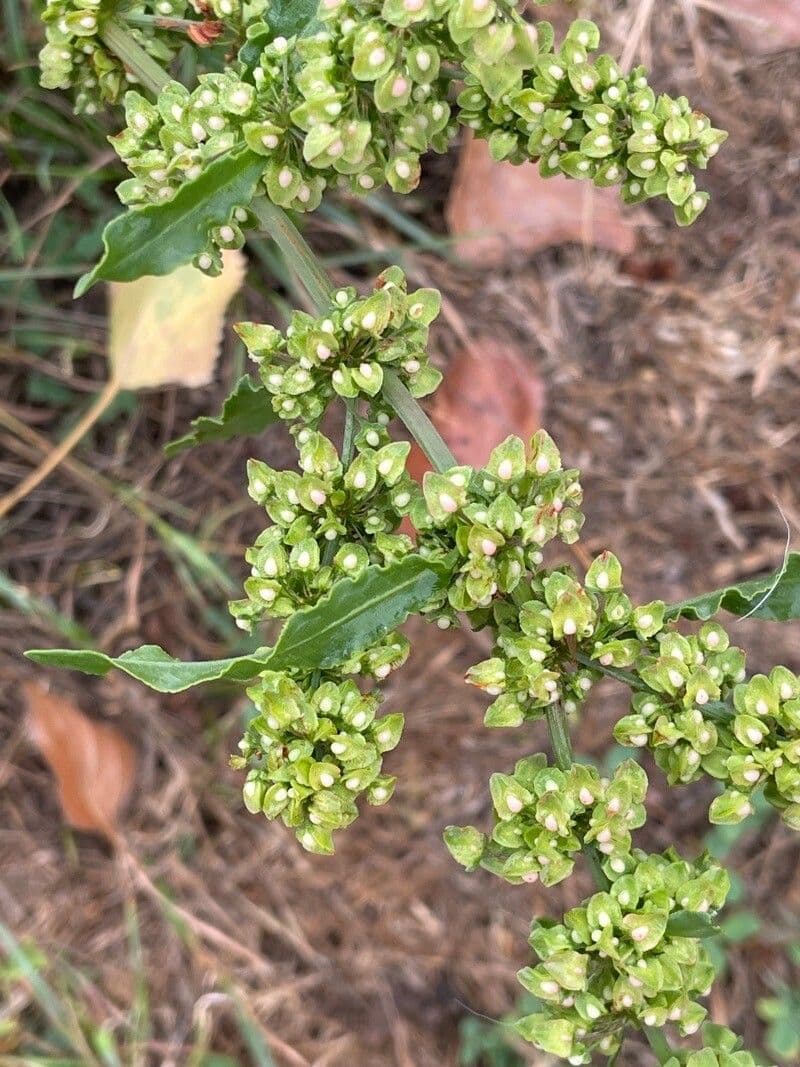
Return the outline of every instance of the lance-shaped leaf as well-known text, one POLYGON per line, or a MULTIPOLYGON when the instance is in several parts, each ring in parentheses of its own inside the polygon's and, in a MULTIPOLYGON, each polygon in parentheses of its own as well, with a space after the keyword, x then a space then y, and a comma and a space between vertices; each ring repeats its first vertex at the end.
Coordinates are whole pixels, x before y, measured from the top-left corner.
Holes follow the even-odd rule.
POLYGON ((252 378, 245 374, 237 383, 232 392, 225 400, 220 414, 216 416, 202 416, 192 421, 190 432, 168 443, 164 449, 166 456, 171 457, 188 448, 211 442, 225 440, 235 437, 245 437, 259 434, 270 424, 278 420, 272 406, 272 397, 265 388, 254 383, 252 378))
POLYGON ((269 669, 282 670, 291 668, 314 669, 331 667, 370 645, 403 622, 409 614, 419 610, 432 598, 446 589, 452 573, 451 564, 430 561, 414 553, 387 567, 370 566, 356 579, 347 579, 337 582, 328 594, 312 607, 299 611, 287 621, 272 652, 269 669))
POLYGON ((244 683, 264 669, 269 656, 270 649, 261 649, 252 655, 200 662, 183 662, 171 656, 161 647, 154 645, 145 645, 114 658, 97 651, 57 649, 33 650, 24 653, 27 657, 44 666, 69 668, 91 675, 103 676, 116 667, 151 688, 164 693, 176 693, 205 682, 227 679, 244 683))
POLYGON ((220 158, 207 167, 199 177, 183 185, 169 202, 129 210, 114 219, 106 226, 103 236, 104 254, 93 270, 79 279, 75 289, 75 297, 81 296, 98 280, 129 282, 146 275, 164 275, 189 262, 209 245, 209 229, 228 221, 232 208, 238 205, 247 205, 253 196, 264 167, 264 159, 248 149, 241 149, 220 158))
POLYGON ((668 606, 666 613, 667 618, 675 619, 680 617, 699 620, 708 620, 723 609, 735 615, 773 621, 787 621, 800 618, 800 552, 790 552, 782 567, 769 575, 720 589, 668 606))
POLYGON ((384 636, 448 586, 452 567, 442 562, 433 562, 414 554, 386 567, 370 566, 357 579, 342 579, 316 604, 298 612, 286 623, 273 649, 261 648, 252 654, 211 661, 185 663, 172 657, 159 646, 149 645, 112 657, 100 652, 59 649, 30 651, 25 654, 40 665, 75 669, 91 675, 104 675, 116 667, 157 691, 175 693, 201 683, 225 679, 242 683, 266 669, 283 670, 292 668, 307 671, 334 666, 384 636))

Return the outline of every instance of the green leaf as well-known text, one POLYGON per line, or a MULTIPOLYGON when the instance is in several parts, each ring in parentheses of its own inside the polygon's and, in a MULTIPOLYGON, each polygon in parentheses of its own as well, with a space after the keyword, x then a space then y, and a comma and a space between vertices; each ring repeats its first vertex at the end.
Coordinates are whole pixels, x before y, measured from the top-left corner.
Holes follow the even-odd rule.
POLYGON ((257 435, 268 425, 278 420, 272 408, 271 396, 265 388, 255 384, 249 376, 245 375, 238 381, 231 394, 225 399, 221 414, 216 416, 201 416, 192 421, 189 433, 168 443, 164 449, 165 455, 170 458, 186 449, 210 442, 257 435))
POLYGON ((443 562, 433 562, 413 553, 388 567, 370 566, 357 579, 345 579, 336 583, 328 594, 312 607, 297 612, 286 623, 273 650, 269 665, 270 669, 279 670, 291 668, 314 669, 331 667, 371 644, 403 622, 409 614, 420 610, 432 597, 446 590, 453 568, 443 562))
POLYGON ((271 0, 264 16, 268 29, 257 30, 243 45, 238 54, 239 60, 244 64, 247 75, 251 75, 259 60, 264 47, 278 36, 289 38, 293 36, 306 37, 326 28, 317 18, 318 0, 271 0))
POLYGON ((281 35, 287 37, 296 36, 307 36, 318 29, 322 28, 316 17, 319 5, 318 0, 271 0, 266 11, 265 18, 275 37, 281 35))
POLYGON ((171 200, 165 203, 127 211, 110 222, 104 230, 103 239, 105 250, 100 262, 87 274, 80 278, 75 288, 75 297, 81 296, 99 280, 130 282, 146 275, 166 275, 190 261, 208 246, 210 228, 227 221, 234 205, 247 205, 253 196, 264 167, 264 159, 249 149, 240 149, 213 162, 198 178, 183 185, 171 200))
POLYGON ((252 655, 211 661, 183 662, 172 657, 163 649, 155 645, 145 645, 116 657, 93 651, 79 651, 60 649, 27 651, 25 655, 39 665, 72 669, 91 675, 103 676, 116 667, 151 688, 164 693, 176 693, 202 683, 224 679, 245 682, 263 670, 269 655, 269 649, 262 649, 252 655))
POLYGON ((175 693, 201 683, 225 679, 243 683, 265 670, 297 669, 310 671, 333 666, 365 648, 403 622, 410 613, 419 610, 430 598, 446 589, 453 568, 442 562, 432 562, 414 554, 386 567, 370 566, 357 579, 342 579, 315 605, 297 612, 285 625, 273 649, 263 648, 249 655, 211 661, 186 663, 174 658, 159 646, 147 645, 113 658, 101 652, 58 649, 28 651, 25 656, 42 665, 74 669, 93 675, 104 675, 114 667, 121 670, 157 691, 175 693))
POLYGON ((697 938, 703 939, 712 937, 720 932, 720 927, 714 923, 713 919, 708 913, 679 910, 671 914, 667 922, 666 931, 666 936, 697 938))
POLYGON ((708 620, 723 609, 735 615, 773 621, 787 621, 800 618, 800 552, 790 552, 784 566, 767 576, 720 589, 668 606, 665 617, 673 619, 682 618, 708 620))

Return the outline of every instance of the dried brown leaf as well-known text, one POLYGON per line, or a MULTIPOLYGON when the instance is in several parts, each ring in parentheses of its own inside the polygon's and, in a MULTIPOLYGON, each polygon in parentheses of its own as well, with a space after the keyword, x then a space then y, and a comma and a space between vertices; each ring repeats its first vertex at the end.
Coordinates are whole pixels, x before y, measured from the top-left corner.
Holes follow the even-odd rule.
MULTIPOLYGON (((541 426, 544 401, 544 386, 529 360, 512 344, 485 336, 478 338, 451 361, 442 385, 437 392, 430 411, 430 416, 460 463, 481 467, 486 461, 492 448, 512 432, 526 440, 541 426)), ((417 480, 431 467, 422 452, 414 445, 409 461, 409 470, 417 480)))
POLYGON ((457 254, 475 266, 495 267, 522 255, 531 255, 544 248, 569 242, 578 242, 625 255, 633 251, 636 241, 633 216, 620 202, 615 189, 596 189, 589 184, 558 176, 544 180, 532 163, 519 166, 492 161, 486 142, 469 137, 463 142, 458 166, 446 210, 450 233, 457 237, 457 254))
POLYGON ((725 0, 724 11, 725 15, 736 19, 739 37, 744 48, 750 51, 763 54, 800 46, 800 0, 725 0))
POLYGON ((134 779, 136 758, 134 749, 118 730, 106 724, 91 720, 78 708, 62 695, 51 693, 38 683, 28 682, 23 684, 27 710, 27 723, 30 736, 54 774, 57 782, 59 800, 67 822, 77 829, 99 832, 113 841, 120 810, 130 794, 134 779))

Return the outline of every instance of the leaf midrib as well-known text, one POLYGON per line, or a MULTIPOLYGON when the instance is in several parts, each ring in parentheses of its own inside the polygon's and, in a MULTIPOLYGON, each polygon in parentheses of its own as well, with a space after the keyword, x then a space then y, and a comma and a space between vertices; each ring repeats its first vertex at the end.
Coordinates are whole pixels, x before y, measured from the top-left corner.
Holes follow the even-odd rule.
MULTIPOLYGON (((392 586, 389 594, 374 594, 369 598, 354 606, 344 615, 339 616, 325 627, 288 646, 288 652, 295 652, 322 639, 324 635, 348 623, 384 600, 388 600, 412 585, 426 574, 435 575, 435 567, 431 564, 422 565, 413 559, 415 572, 403 581, 392 586)), ((275 658, 280 661, 280 654, 286 654, 287 649, 280 649, 280 638, 269 658, 268 663, 275 658)), ((381 569, 374 572, 376 578, 381 575, 381 569)), ((320 660, 324 665, 326 661, 324 657, 320 660)), ((291 621, 287 626, 288 630, 291 626, 291 621)), ((353 585, 358 581, 354 578, 353 585)))

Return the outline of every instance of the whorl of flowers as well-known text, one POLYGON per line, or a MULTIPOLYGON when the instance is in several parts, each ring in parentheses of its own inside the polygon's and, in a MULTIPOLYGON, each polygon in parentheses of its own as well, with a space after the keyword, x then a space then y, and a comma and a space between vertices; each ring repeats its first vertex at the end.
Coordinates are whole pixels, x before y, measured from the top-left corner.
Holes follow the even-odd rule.
POLYGON ((656 96, 641 66, 625 77, 616 62, 608 55, 590 56, 599 44, 598 27, 584 19, 573 22, 562 45, 554 52, 552 27, 546 23, 537 24, 538 54, 534 64, 510 80, 501 62, 469 78, 458 99, 460 121, 488 140, 493 157, 519 163, 538 159, 540 172, 545 178, 561 172, 575 179, 589 179, 599 187, 621 185, 623 200, 635 204, 650 197, 665 196, 674 206, 679 225, 690 225, 706 207, 709 194, 698 191, 692 168, 705 169, 728 135, 712 126, 707 116, 693 110, 685 97, 656 96))
POLYGON ((386 564, 402 558, 414 549, 411 539, 395 532, 418 488, 404 468, 410 449, 408 442, 390 442, 384 427, 368 422, 357 436, 353 461, 344 469, 333 443, 320 433, 304 429, 297 434, 300 471, 276 471, 261 461, 251 460, 248 465, 250 496, 265 509, 272 522, 245 556, 252 570, 245 584, 246 599, 233 602, 230 609, 241 627, 249 630, 266 618, 286 618, 327 592, 335 580, 342 577, 358 577, 369 564, 386 564))
MULTIPOLYGON (((623 198, 634 203, 652 196, 667 196, 681 225, 693 221, 705 207, 708 195, 697 190, 691 168, 704 168, 726 137, 683 98, 656 97, 641 67, 625 78, 611 56, 590 57, 600 40, 594 23, 577 19, 556 51, 552 26, 525 22, 508 0, 322 0, 317 19, 306 36, 276 37, 263 22, 251 22, 239 60, 220 72, 201 74, 193 91, 171 81, 153 105, 138 93, 126 94, 127 128, 112 140, 133 176, 118 187, 121 200, 132 205, 163 202, 225 153, 251 151, 265 160, 258 195, 266 194, 279 207, 313 211, 331 184, 361 195, 386 183, 402 194, 419 184, 422 154, 451 147, 460 121, 488 140, 494 156, 515 162, 538 161, 542 175, 564 173, 602 186, 621 185, 623 198), (452 86, 465 80, 460 94, 452 86)), ((242 243, 235 218, 209 235, 211 246, 197 265, 214 270, 218 249, 242 243)), ((241 222, 248 220, 247 204, 241 204, 241 222)))
POLYGON ((493 774, 490 785, 495 818, 494 830, 487 836, 473 827, 447 827, 444 840, 456 860, 470 870, 480 866, 514 884, 540 882, 549 888, 571 875, 575 855, 585 846, 596 847, 603 858, 603 868, 611 879, 625 872, 630 865, 631 831, 645 823, 644 799, 647 791, 647 776, 635 762, 628 760, 616 769, 611 779, 602 778, 595 767, 574 763, 566 772, 550 766, 542 753, 518 761, 512 774, 493 774))
MULTIPOLYGON (((113 8, 100 0, 47 0, 41 16, 46 26, 46 43, 40 51, 41 85, 46 88, 75 89, 75 111, 91 115, 96 113, 104 103, 118 104, 127 88, 136 82, 136 77, 126 70, 122 62, 101 40, 101 31, 113 8)), ((131 27, 130 32, 138 43, 157 61, 168 64, 182 43, 175 34, 152 28, 131 27)), ((181 18, 185 16, 188 6, 187 0, 140 0, 125 9, 128 14, 181 18)))
POLYGON ((405 722, 402 713, 376 717, 381 695, 376 690, 364 696, 353 681, 341 681, 333 676, 317 684, 311 679, 294 680, 285 673, 263 672, 257 685, 247 691, 258 712, 250 721, 240 746, 237 765, 258 764, 248 772, 243 789, 245 805, 253 813, 262 813, 269 819, 281 818, 307 851, 326 854, 334 852, 333 832, 351 824, 359 813, 354 800, 364 793, 371 805, 382 805, 391 798, 396 779, 381 773, 383 754, 397 746, 405 722))
POLYGON ((501 616, 516 603, 524 590, 526 573, 541 566, 543 546, 557 538, 569 545, 577 540, 585 518, 579 509, 583 496, 576 469, 562 469, 560 453, 546 431, 537 431, 527 447, 521 439, 512 435, 493 449, 485 467, 458 466, 442 473, 427 472, 423 482, 423 497, 412 505, 411 519, 419 533, 419 551, 424 555, 455 553, 458 563, 440 621, 443 626, 459 612, 468 612, 473 622, 488 620, 490 606, 497 600, 501 616))
POLYGON ((518 588, 512 604, 497 604, 492 617, 497 638, 492 657, 470 668, 466 680, 496 698, 486 712, 485 725, 492 727, 512 727, 541 716, 548 705, 561 700, 569 713, 582 705, 603 667, 625 668, 633 664, 655 629, 663 623, 664 603, 655 602, 635 608, 622 588, 620 562, 608 551, 594 559, 581 585, 569 567, 548 570, 537 567, 518 588), (579 653, 583 658, 590 666, 578 665, 579 653))
POLYGON ((745 676, 745 652, 730 645, 726 631, 717 623, 705 623, 694 637, 668 632, 659 636, 657 646, 639 660, 636 672, 648 691, 634 694, 631 713, 617 723, 614 733, 619 743, 651 748, 660 767, 665 771, 671 784, 694 781, 705 773, 725 783, 725 791, 713 801, 709 815, 713 823, 738 823, 752 813, 751 793, 762 787, 767 800, 778 809, 787 825, 800 830, 800 679, 784 666, 775 667, 768 675, 745 676))
POLYGON ((682 936, 679 912, 714 913, 723 905, 730 886, 728 874, 705 854, 693 863, 683 860, 671 849, 661 855, 650 855, 635 849, 619 873, 609 870, 609 890, 595 894, 580 906, 565 913, 562 924, 537 919, 532 925, 530 943, 540 962, 517 973, 521 984, 541 1001, 543 1009, 519 1020, 516 1026, 521 1035, 541 1049, 575 1064, 590 1063, 593 1051, 609 1056, 617 1051, 627 1025, 661 1027, 673 1022, 683 1036, 697 1032, 707 1012, 695 999, 708 993, 716 972, 700 940, 692 936, 682 936))
POLYGON ((438 314, 442 298, 436 289, 421 289, 408 293, 405 275, 399 267, 390 267, 376 281, 373 293, 361 299, 353 288, 340 289, 333 295, 329 308, 317 317, 295 310, 285 336, 271 326, 244 322, 236 328, 257 365, 263 382, 273 397, 274 411, 284 420, 316 425, 332 397, 373 400, 381 391, 384 366, 393 368, 415 398, 431 394, 441 381, 441 373, 430 364, 427 354, 428 327, 438 314))

